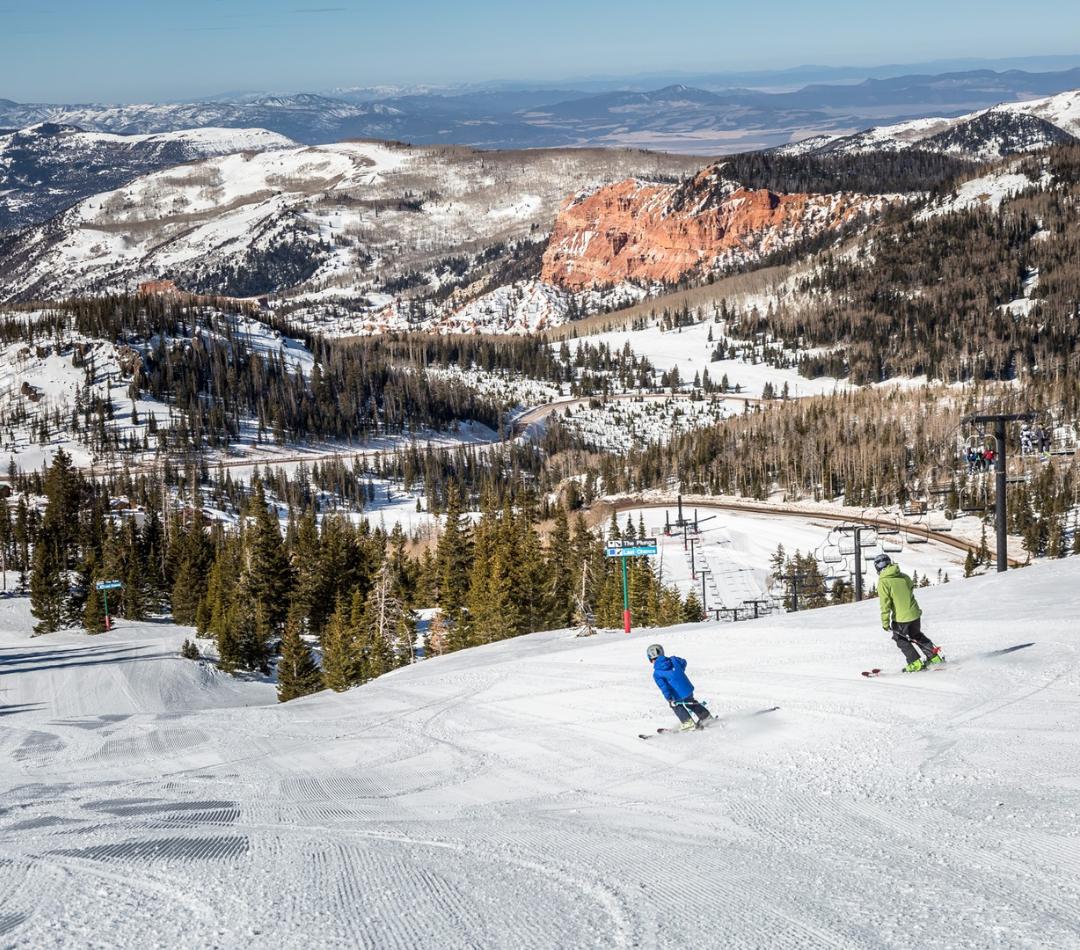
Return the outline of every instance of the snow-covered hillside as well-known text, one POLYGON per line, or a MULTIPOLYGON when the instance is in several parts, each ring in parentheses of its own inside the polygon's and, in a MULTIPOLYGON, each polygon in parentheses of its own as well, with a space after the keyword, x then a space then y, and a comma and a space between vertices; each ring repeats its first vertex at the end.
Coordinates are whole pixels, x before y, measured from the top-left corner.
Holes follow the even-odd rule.
POLYGON ((30 640, 25 600, 0 600, 0 791, 0 944, 6 947, 383 947, 1080 948, 1080 850, 1077 846, 1077 769, 1080 764, 1080 658, 1073 633, 1080 604, 1080 561, 1072 559, 920 592, 929 632, 955 663, 942 671, 866 681, 860 669, 900 664, 872 602, 739 624, 705 624, 579 639, 566 632, 544 633, 423 662, 341 695, 321 694, 278 707, 270 683, 238 683, 175 655, 186 631, 163 625, 124 626, 97 638, 60 634, 30 640), (637 738, 675 721, 650 679, 644 647, 653 640, 689 660, 691 679, 725 726, 696 734, 637 738), (994 659, 986 651, 1026 646, 994 659))
POLYGON ((475 265, 503 259, 511 247, 539 242, 548 232, 566 195, 637 175, 685 176, 699 169, 699 159, 640 152, 577 150, 488 154, 460 148, 419 148, 391 143, 351 141, 332 145, 260 153, 243 152, 159 171, 89 198, 42 225, 6 237, 0 275, 0 299, 65 297, 71 294, 134 291, 138 282, 170 276, 185 290, 244 297, 299 288, 301 295, 289 303, 379 310, 402 288, 424 282, 433 290, 454 279, 473 283, 486 275, 475 265))
POLYGON ((824 153, 855 154, 883 150, 924 149, 984 160, 990 160, 1080 138, 1080 90, 1073 90, 1044 98, 1003 104, 956 117, 926 117, 873 128, 851 136, 816 136, 776 150, 788 154, 824 153))
MULTIPOLYGON (((132 345, 91 338, 71 328, 48 342, 0 344, 0 417, 6 424, 0 439, 0 451, 22 471, 44 470, 61 449, 70 455, 77 467, 108 466, 116 457, 91 449, 91 427, 85 420, 87 408, 99 404, 106 408, 101 429, 123 444, 131 462, 154 459, 159 444, 153 435, 159 425, 166 426, 176 411, 170 404, 142 391, 132 392, 133 372, 159 348, 184 348, 197 339, 202 344, 221 344, 226 334, 236 335, 251 352, 266 357, 279 357, 293 370, 310 378, 314 355, 297 341, 283 335, 258 320, 244 315, 215 313, 216 330, 204 325, 195 335, 177 338, 138 340, 132 345), (72 417, 85 419, 80 429, 73 429, 72 417)), ((25 313, 0 312, 0 317, 26 326, 27 339, 32 325, 45 318, 44 310, 25 313)), ((242 421, 245 438, 250 441, 258 425, 253 419, 242 421)), ((42 340, 40 327, 35 338, 42 340)))
POLYGON ((278 134, 257 128, 222 129, 204 128, 145 135, 119 135, 47 123, 0 135, 0 232, 43 222, 89 195, 111 190, 143 174, 186 162, 241 151, 265 151, 296 147, 296 143, 278 134))

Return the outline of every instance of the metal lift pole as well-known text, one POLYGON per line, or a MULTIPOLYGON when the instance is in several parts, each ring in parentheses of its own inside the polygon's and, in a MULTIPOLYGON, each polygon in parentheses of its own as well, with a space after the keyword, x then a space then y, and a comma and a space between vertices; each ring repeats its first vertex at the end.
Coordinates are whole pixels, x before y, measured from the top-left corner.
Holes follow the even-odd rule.
POLYGON ((1034 421, 1034 413, 1005 414, 970 415, 963 418, 963 423, 993 423, 995 440, 995 480, 996 550, 997 572, 1005 572, 1008 567, 1007 540, 1006 482, 1006 436, 1005 423, 1013 421, 1034 421))

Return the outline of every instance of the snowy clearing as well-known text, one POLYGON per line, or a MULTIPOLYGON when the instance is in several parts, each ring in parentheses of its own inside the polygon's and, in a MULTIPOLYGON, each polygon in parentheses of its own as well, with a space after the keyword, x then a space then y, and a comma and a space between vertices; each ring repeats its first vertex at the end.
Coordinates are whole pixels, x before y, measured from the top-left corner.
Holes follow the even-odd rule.
POLYGON ((125 625, 96 638, 64 633, 31 640, 25 599, 0 600, 1 707, 0 944, 5 947, 506 947, 945 948, 1080 947, 1080 850, 1077 846, 1080 662, 1074 632, 1080 602, 1080 559, 920 591, 929 633, 955 662, 946 670, 866 681, 860 669, 899 666, 900 654, 880 629, 875 602, 736 624, 705 624, 579 639, 566 632, 544 633, 423 662, 341 695, 321 694, 278 707, 270 683, 234 681, 175 655, 186 630, 162 624, 125 625), (651 681, 644 646, 655 641, 688 660, 698 695, 727 720, 725 728, 643 742, 636 735, 675 722, 651 681), (980 653, 1033 641, 1033 645, 991 660, 980 653), (778 704, 780 710, 751 720, 737 716, 778 704))

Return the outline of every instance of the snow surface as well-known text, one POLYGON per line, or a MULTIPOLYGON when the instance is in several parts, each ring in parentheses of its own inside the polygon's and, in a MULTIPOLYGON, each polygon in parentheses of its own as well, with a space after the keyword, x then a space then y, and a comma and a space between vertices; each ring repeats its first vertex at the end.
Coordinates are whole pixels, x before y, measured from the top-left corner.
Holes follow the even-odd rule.
MULTIPOLYGON (((656 322, 637 330, 627 328, 589 336, 588 342, 595 345, 605 343, 614 351, 621 351, 626 342, 635 353, 646 356, 659 371, 668 371, 677 366, 684 384, 692 383, 695 374, 707 369, 713 382, 719 384, 724 375, 729 376, 729 386, 739 385, 741 394, 759 397, 766 383, 771 383, 778 393, 787 383, 791 397, 826 394, 847 388, 847 383, 830 377, 811 379, 800 376, 795 369, 776 368, 763 361, 753 362, 746 358, 711 361, 711 355, 722 336, 739 347, 751 348, 724 322, 716 323, 706 320, 700 323, 664 331, 656 322), (707 340, 711 330, 715 342, 707 340)), ((758 304, 763 312, 772 298, 762 295, 758 298, 747 296, 740 302, 747 313, 758 304)))
POLYGON ((1045 185, 1049 182, 1050 177, 1045 171, 1039 181, 1034 181, 1025 174, 1016 170, 1020 163, 1015 163, 994 172, 963 183, 951 193, 916 215, 916 220, 982 207, 986 210, 996 212, 1004 200, 1045 185))
POLYGON ((187 630, 163 624, 121 625, 101 637, 62 633, 31 640, 25 599, 0 600, 0 789, 0 945, 7 947, 382 947, 1080 948, 1080 785, 1080 663, 1074 629, 1080 605, 1080 558, 920 591, 929 631, 956 664, 939 672, 865 680, 861 668, 900 665, 872 602, 737 624, 712 623, 575 638, 569 631, 542 633, 419 663, 342 695, 323 694, 278 706, 269 683, 235 681, 175 655, 187 630), (654 640, 687 659, 698 693, 725 722, 725 728, 640 741, 636 734, 676 722, 651 682, 644 647, 654 640), (1033 641, 1031 646, 992 660, 978 654, 1033 641), (777 704, 781 709, 755 719, 738 716, 777 704))
MULTIPOLYGON (((56 137, 56 142, 63 147, 72 151, 79 151, 92 144, 108 142, 120 145, 180 143, 199 150, 205 158, 248 150, 265 151, 300 147, 300 144, 278 133, 259 128, 228 128, 202 127, 174 131, 143 134, 123 134, 94 131, 75 128, 61 136, 56 137)), ((36 130, 45 123, 39 123, 24 130, 28 132, 36 130)))

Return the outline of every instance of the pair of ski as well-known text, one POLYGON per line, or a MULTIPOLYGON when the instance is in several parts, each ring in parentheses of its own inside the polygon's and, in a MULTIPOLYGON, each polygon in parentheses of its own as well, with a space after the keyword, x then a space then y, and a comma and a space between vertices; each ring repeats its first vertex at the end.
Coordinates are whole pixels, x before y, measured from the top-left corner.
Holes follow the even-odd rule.
POLYGON ((917 670, 909 671, 905 669, 897 670, 887 670, 880 668, 875 668, 868 671, 862 671, 863 677, 873 678, 881 676, 888 676, 899 675, 911 672, 921 672, 931 670, 943 670, 947 667, 953 665, 952 661, 948 661, 943 658, 941 663, 932 664, 929 666, 924 666, 917 670))
POLYGON ((654 738, 659 735, 680 734, 684 732, 688 734, 718 725, 722 726, 727 722, 742 719, 748 719, 776 711, 781 707, 775 706, 751 712, 722 717, 712 716, 702 723, 698 723, 695 729, 683 730, 679 728, 659 727, 655 733, 639 734, 639 738, 646 740, 654 738))
MULTIPOLYGON (((1009 654, 1033 646, 1034 642, 1030 642, 1010 647, 978 654, 967 659, 987 659, 1009 654)), ((887 670, 876 668, 868 671, 861 671, 864 677, 873 678, 884 676, 902 675, 908 671, 902 670, 887 670)), ((954 666, 963 661, 946 660, 942 663, 925 666, 920 670, 913 672, 921 672, 925 670, 941 670, 954 666)))

